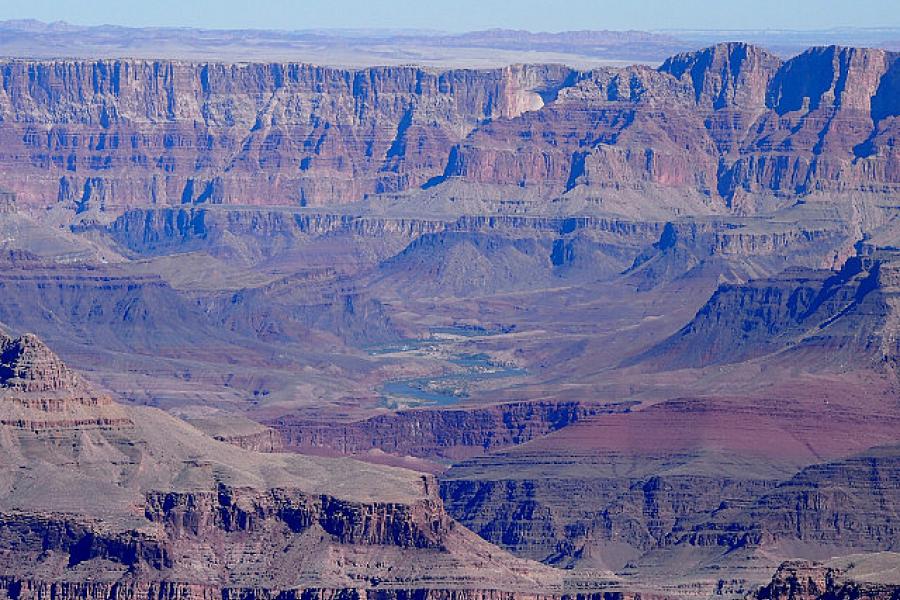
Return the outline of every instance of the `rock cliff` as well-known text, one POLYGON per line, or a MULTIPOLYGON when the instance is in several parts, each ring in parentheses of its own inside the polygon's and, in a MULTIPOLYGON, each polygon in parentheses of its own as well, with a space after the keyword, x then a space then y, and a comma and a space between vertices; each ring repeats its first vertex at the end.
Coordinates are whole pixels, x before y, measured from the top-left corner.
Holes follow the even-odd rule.
POLYGON ((789 271, 770 279, 756 280, 743 284, 721 286, 690 323, 674 336, 644 354, 640 359, 664 367, 683 367, 739 361, 780 351, 785 359, 797 355, 807 361, 818 352, 820 361, 858 360, 865 355, 872 364, 893 368, 900 353, 898 343, 897 252, 887 249, 867 252, 849 259, 839 271, 789 271))
POLYGON ((345 454, 363 454, 374 449, 396 454, 428 458, 446 458, 457 459, 480 454, 495 449, 520 444, 571 424, 586 416, 628 410, 628 403, 606 405, 574 402, 522 402, 502 404, 485 408, 467 408, 436 410, 405 410, 360 421, 343 423, 305 418, 289 414, 268 423, 281 433, 286 447, 300 451, 309 450, 330 450, 345 454))
POLYGON ((753 212, 768 206, 767 194, 786 197, 818 191, 843 192, 853 190, 885 192, 896 188, 893 145, 889 142, 895 110, 879 98, 893 84, 896 55, 882 51, 831 47, 813 49, 787 62, 745 44, 730 44, 668 59, 658 71, 637 67, 613 71, 593 71, 562 91, 552 105, 507 121, 496 121, 476 130, 449 155, 448 174, 487 183, 538 187, 553 195, 579 190, 580 195, 610 196, 605 190, 640 189, 657 199, 658 189, 689 190, 693 193, 686 207, 695 214, 718 210, 724 205, 737 212, 753 212))
POLYGON ((126 60, 32 62, 15 60, 3 64, 4 80, 0 101, 5 144, 12 144, 0 159, 11 176, 15 166, 27 164, 34 176, 6 180, 24 203, 45 204, 63 200, 84 211, 92 207, 157 203, 306 204, 341 203, 374 192, 394 191, 417 186, 442 173, 449 146, 485 119, 512 117, 541 107, 572 74, 568 68, 551 66, 513 67, 484 71, 463 70, 439 72, 413 67, 392 67, 346 70, 299 64, 229 64, 126 60))
POLYGON ((814 555, 823 547, 836 554, 894 549, 896 545, 895 516, 898 498, 896 420, 889 398, 879 419, 867 417, 859 406, 825 404, 816 396, 807 404, 792 399, 789 424, 783 419, 784 403, 773 399, 674 400, 620 414, 591 416, 522 445, 459 461, 441 477, 441 491, 450 514, 487 539, 518 554, 562 566, 602 566, 640 578, 671 569, 678 573, 683 560, 709 561, 723 570, 731 557, 761 549, 770 556, 814 555))
POLYGON ((80 212, 152 204, 170 205, 211 203, 317 205, 349 203, 369 195, 414 190, 457 177, 476 184, 537 190, 544 199, 580 188, 582 195, 607 197, 631 188, 652 194, 654 203, 697 213, 726 210, 751 212, 768 205, 767 195, 786 196, 816 191, 892 193, 900 183, 896 177, 897 55, 886 51, 838 47, 814 48, 786 62, 759 48, 735 42, 672 57, 658 69, 635 67, 578 72, 559 66, 519 66, 500 69, 435 71, 408 66, 346 70, 298 64, 231 64, 166 61, 5 61, 0 106, 4 124, 0 165, 5 184, 24 205, 45 206, 61 203, 80 212), (677 204, 670 191, 686 194, 677 204))

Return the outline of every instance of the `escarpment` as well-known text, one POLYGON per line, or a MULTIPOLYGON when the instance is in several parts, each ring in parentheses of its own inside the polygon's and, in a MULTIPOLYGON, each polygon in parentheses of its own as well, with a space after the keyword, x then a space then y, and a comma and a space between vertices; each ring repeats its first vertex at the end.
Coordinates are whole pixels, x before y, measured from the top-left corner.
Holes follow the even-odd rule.
POLYGON ((346 454, 364 454, 374 448, 395 454, 429 458, 449 458, 458 459, 482 454, 491 450, 520 444, 571 424, 587 416, 628 410, 629 403, 598 404, 571 402, 517 402, 482 408, 407 410, 354 422, 327 422, 298 415, 286 415, 270 421, 269 425, 280 432, 286 447, 297 450, 331 450, 346 454))
POLYGON ((440 548, 444 543, 444 537, 451 525, 438 502, 427 502, 413 506, 391 503, 364 504, 330 497, 309 495, 296 490, 273 489, 260 493, 252 490, 221 488, 213 491, 199 493, 149 492, 143 514, 150 523, 161 523, 176 536, 183 533, 205 539, 219 532, 254 532, 266 530, 272 522, 295 533, 301 533, 311 528, 323 531, 339 543, 352 544, 387 545, 416 548, 440 548))
POLYGON ((299 64, 228 64, 130 60, 13 62, 6 62, 0 109, 5 121, 4 141, 11 145, 0 160, 7 167, 26 164, 36 177, 25 179, 8 178, 7 185, 26 205, 60 201, 77 205, 77 210, 151 203, 307 204, 342 203, 370 193, 396 191, 418 186, 441 174, 449 147, 485 119, 511 117, 540 107, 573 73, 562 66, 524 66, 482 71, 458 70, 439 73, 417 67, 390 67, 348 70, 299 64))
POLYGON ((687 210, 700 214, 725 207, 738 213, 755 212, 780 201, 766 199, 771 195, 784 198, 817 191, 844 192, 854 190, 887 193, 896 188, 895 152, 888 133, 894 126, 892 106, 879 98, 892 83, 897 56, 885 51, 833 47, 813 49, 785 63, 762 50, 743 44, 726 44, 669 59, 657 70, 637 66, 616 71, 595 70, 561 91, 555 103, 508 121, 495 121, 475 131, 450 154, 447 174, 476 181, 537 188, 547 193, 597 197, 608 202, 611 191, 641 190, 660 203, 672 203, 671 190, 691 191, 687 210), (659 189, 671 191, 666 199, 659 189))
POLYGON ((688 325, 675 335, 638 358, 656 366, 681 367, 739 361, 747 358, 778 352, 814 356, 819 353, 819 360, 836 361, 851 355, 868 357, 874 364, 894 365, 898 355, 897 252, 887 249, 851 257, 839 271, 785 271, 781 276, 721 287, 688 325))
POLYGON ((874 49, 816 47, 787 60, 749 44, 732 43, 672 56, 661 65, 579 70, 538 64, 498 69, 324 68, 307 65, 124 60, 0 60, 0 327, 28 335, 0 336, 0 600, 205 599, 647 600, 689 596, 899 600, 848 565, 787 565, 767 584, 783 559, 857 555, 896 564, 898 507, 898 289, 898 54, 874 49), (86 372, 83 376, 64 364, 41 339, 86 372))
MULTIPOLYGON (((395 254, 421 236, 448 233, 537 233, 559 238, 581 232, 623 240, 636 245, 648 242, 659 235, 661 224, 619 218, 585 216, 565 217, 500 214, 496 215, 422 216, 356 214, 352 212, 303 210, 224 207, 170 207, 166 208, 137 208, 128 210, 103 229, 119 244, 140 255, 162 254, 198 248, 229 257, 228 239, 234 237, 244 239, 244 244, 252 248, 251 241, 257 242, 256 253, 241 257, 248 259, 272 256, 298 242, 330 236, 351 236, 377 239, 395 254)), ((93 227, 77 227, 78 231, 91 231, 93 227)))
POLYGON ((0 167, 5 184, 22 205, 47 206, 62 203, 80 213, 101 209, 117 212, 132 206, 201 204, 304 205, 346 204, 373 195, 428 188, 454 178, 481 185, 535 190, 545 198, 576 192, 618 212, 625 209, 611 197, 631 189, 652 195, 649 204, 700 213, 722 211, 753 212, 773 203, 768 197, 825 191, 888 194, 897 190, 896 117, 897 54, 879 50, 833 47, 812 49, 785 62, 760 48, 735 42, 669 58, 659 69, 632 67, 579 72, 560 66, 534 65, 488 70, 433 71, 409 66, 346 70, 298 64, 229 64, 164 61, 5 61, 0 103, 4 123, 0 167), (678 202, 666 190, 681 190, 678 202))

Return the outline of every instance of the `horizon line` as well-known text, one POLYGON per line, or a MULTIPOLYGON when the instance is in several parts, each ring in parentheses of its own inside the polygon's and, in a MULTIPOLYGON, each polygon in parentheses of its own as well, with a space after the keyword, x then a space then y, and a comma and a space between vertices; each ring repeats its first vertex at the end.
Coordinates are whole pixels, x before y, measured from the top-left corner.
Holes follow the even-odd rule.
POLYGON ((524 33, 535 35, 556 35, 576 33, 613 33, 684 34, 743 33, 766 34, 858 32, 900 32, 900 25, 878 26, 840 26, 824 28, 667 28, 645 29, 628 28, 620 29, 589 29, 534 30, 521 28, 489 27, 482 29, 451 30, 426 27, 317 27, 297 29, 270 27, 212 27, 193 25, 139 25, 104 22, 100 23, 77 23, 65 20, 46 21, 35 18, 0 18, 0 25, 13 24, 38 24, 50 27, 55 26, 64 26, 87 29, 108 27, 113 28, 146 30, 199 31, 224 31, 245 32, 249 31, 295 33, 334 32, 380 32, 409 33, 456 36, 474 33, 499 32, 524 33))

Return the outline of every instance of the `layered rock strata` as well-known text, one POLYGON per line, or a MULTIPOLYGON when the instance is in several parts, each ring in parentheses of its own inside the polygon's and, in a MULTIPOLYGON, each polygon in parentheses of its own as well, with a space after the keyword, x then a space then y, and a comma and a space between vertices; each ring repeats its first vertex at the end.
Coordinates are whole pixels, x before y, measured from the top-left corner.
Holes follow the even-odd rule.
POLYGON ((405 410, 353 422, 325 422, 296 415, 285 415, 267 423, 281 434, 286 448, 298 451, 328 450, 344 454, 363 454, 376 448, 392 454, 431 458, 458 459, 482 454, 491 450, 521 444, 576 422, 590 415, 628 411, 630 403, 608 405, 572 402, 522 402, 502 404, 484 408, 405 410))
MULTIPOLYGON (((565 590, 561 574, 505 554, 452 522, 439 499, 436 481, 429 475, 348 460, 250 452, 209 438, 194 427, 156 410, 120 407, 68 368, 33 335, 18 338, 3 338, 0 371, 0 574, 6 597, 135 597, 145 593, 197 598, 257 595, 268 597, 448 597, 494 597, 502 588, 509 598, 556 597, 565 590), (57 417, 52 422, 21 419, 23 411, 57 417)), ((591 580, 593 588, 616 585, 610 574, 591 580)))
POLYGON ((900 596, 900 584, 880 581, 855 580, 842 569, 831 565, 809 561, 787 561, 780 566, 769 584, 761 588, 754 596, 759 600, 805 600, 863 598, 873 600, 893 600, 900 596))
POLYGON ((760 48, 735 42, 672 57, 659 68, 632 67, 581 72, 558 66, 521 66, 489 70, 432 71, 411 66, 346 70, 298 64, 227 64, 166 61, 5 61, 0 106, 4 124, 0 165, 5 184, 25 205, 45 206, 62 203, 80 212, 103 207, 113 211, 144 204, 336 204, 359 200, 368 194, 403 192, 458 178, 479 185, 537 190, 544 198, 579 189, 616 208, 615 193, 633 189, 651 193, 652 202, 677 206, 672 190, 686 193, 679 210, 752 212, 773 204, 766 198, 822 191, 888 194, 897 190, 896 117, 897 54, 881 50, 837 47, 813 48, 785 62, 760 48))
POLYGON ((874 365, 893 368, 900 353, 900 337, 898 256, 894 249, 866 251, 849 259, 839 271, 788 270, 776 277, 720 287, 690 323, 675 335, 644 354, 640 359, 659 367, 674 368, 734 362, 778 352, 801 354, 827 352, 819 359, 854 361, 865 355, 874 365))

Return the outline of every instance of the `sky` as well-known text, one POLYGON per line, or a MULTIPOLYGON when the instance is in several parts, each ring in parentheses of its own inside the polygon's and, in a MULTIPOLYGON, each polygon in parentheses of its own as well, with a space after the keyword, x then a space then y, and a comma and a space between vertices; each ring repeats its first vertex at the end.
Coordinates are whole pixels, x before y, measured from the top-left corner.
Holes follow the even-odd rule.
POLYGON ((61 20, 80 25, 113 24, 131 26, 181 26, 230 29, 239 28, 277 29, 354 28, 432 29, 447 31, 467 31, 499 27, 535 31, 555 31, 589 29, 827 29, 837 27, 900 27, 900 0, 139 0, 0 0, 0 20, 29 18, 45 21, 61 20))

